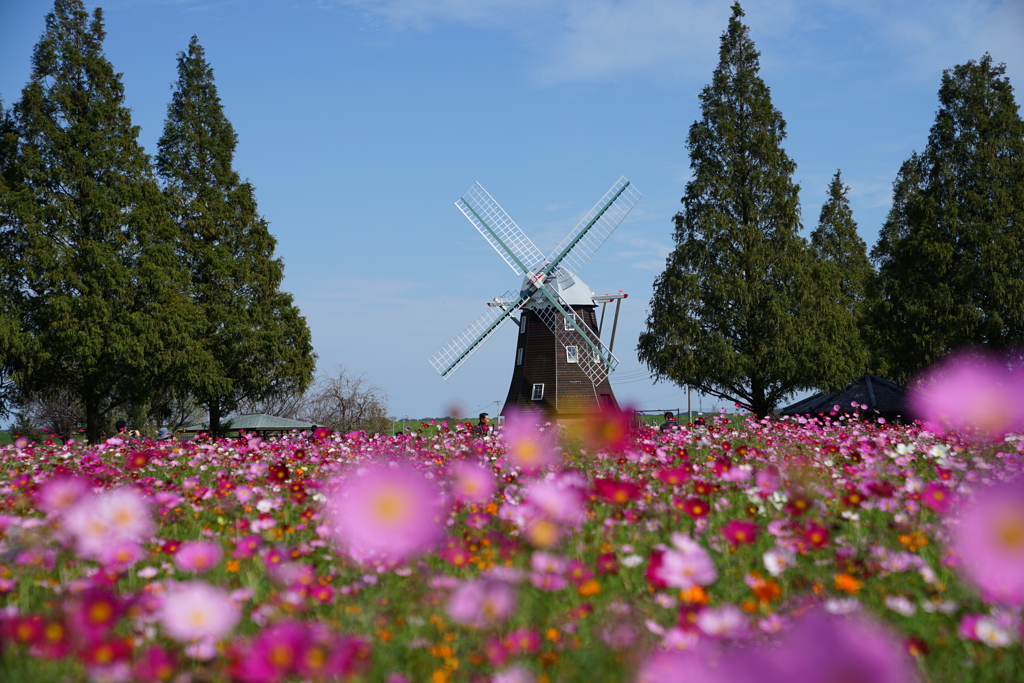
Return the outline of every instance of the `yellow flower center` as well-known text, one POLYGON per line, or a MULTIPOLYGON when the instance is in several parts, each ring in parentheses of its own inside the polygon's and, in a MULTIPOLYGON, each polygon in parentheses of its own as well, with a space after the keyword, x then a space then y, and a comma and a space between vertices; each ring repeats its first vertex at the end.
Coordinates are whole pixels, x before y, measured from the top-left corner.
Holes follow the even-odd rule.
POLYGON ((113 615, 113 606, 108 602, 102 601, 104 602, 97 602, 91 606, 88 613, 90 621, 96 624, 103 624, 109 621, 113 615))
POLYGON ((371 509, 377 520, 388 525, 394 525, 407 519, 409 510, 409 505, 399 490, 392 489, 382 491, 376 494, 373 499, 371 509))
POLYGON ((1021 510, 1009 511, 996 522, 996 538, 1004 549, 1011 552, 1018 552, 1024 549, 1024 515, 1021 510))
POLYGON ((271 662, 277 667, 283 669, 289 667, 293 660, 293 654, 292 649, 284 645, 272 645, 270 656, 271 662))

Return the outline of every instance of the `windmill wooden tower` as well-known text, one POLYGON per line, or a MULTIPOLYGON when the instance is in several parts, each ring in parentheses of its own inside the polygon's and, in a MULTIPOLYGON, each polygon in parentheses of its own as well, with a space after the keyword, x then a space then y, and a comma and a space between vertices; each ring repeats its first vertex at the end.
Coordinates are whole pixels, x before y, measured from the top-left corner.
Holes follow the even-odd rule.
POLYGON ((446 380, 507 321, 514 320, 519 328, 513 376, 502 414, 514 409, 538 410, 559 418, 584 415, 603 407, 618 407, 608 378, 619 362, 602 341, 596 308, 602 306, 601 323, 607 303, 616 301, 615 321, 624 294, 596 296, 576 274, 600 248, 642 196, 625 178, 620 178, 552 253, 546 258, 478 182, 455 204, 512 269, 523 279, 520 287, 490 301, 488 311, 429 359, 446 380))

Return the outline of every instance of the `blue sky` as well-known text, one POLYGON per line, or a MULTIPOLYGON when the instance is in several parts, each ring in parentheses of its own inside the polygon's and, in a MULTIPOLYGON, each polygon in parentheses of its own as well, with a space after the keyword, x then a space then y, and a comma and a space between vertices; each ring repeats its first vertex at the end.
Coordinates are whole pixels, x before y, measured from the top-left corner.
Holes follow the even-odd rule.
MULTIPOLYGON (((225 110, 240 137, 235 167, 255 184, 260 210, 269 221, 285 264, 286 284, 311 326, 321 372, 340 364, 385 389, 393 416, 429 417, 459 405, 466 414, 497 409, 507 390, 514 360, 515 330, 507 325, 446 382, 426 360, 484 311, 485 302, 520 283, 453 204, 476 181, 480 181, 543 251, 550 251, 621 174, 646 195, 579 276, 597 293, 626 291, 614 352, 622 362, 612 379, 619 401, 647 409, 686 407, 686 395, 678 386, 652 383, 634 355, 653 285, 672 246, 672 220, 690 172, 685 133, 699 114, 697 94, 710 80, 731 2, 686 0, 113 0, 104 2, 107 57, 123 75, 127 99, 146 151, 154 155, 176 76, 176 56, 196 33, 211 63, 225 110)), ((816 224, 829 179, 841 168, 862 237, 872 246, 891 202, 891 183, 902 161, 926 145, 942 71, 988 53, 1005 64, 1020 103, 1024 77, 1024 3, 1014 0, 760 0, 743 3, 753 39, 761 53, 762 75, 788 125, 787 151, 798 165, 805 236, 816 224)), ((10 107, 29 78, 31 50, 42 32, 51 1, 0 2, 0 95, 10 107)), ((725 405, 721 400, 694 397, 694 409, 725 405)))

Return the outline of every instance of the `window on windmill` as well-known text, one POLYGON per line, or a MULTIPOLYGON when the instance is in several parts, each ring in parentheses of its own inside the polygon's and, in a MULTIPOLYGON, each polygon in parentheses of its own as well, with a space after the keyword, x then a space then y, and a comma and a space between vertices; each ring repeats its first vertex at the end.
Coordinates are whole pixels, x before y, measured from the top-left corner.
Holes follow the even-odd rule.
POLYGON ((525 313, 521 315, 520 324, 520 334, 526 333, 527 327, 527 318, 525 313))
POLYGON ((532 389, 532 395, 531 400, 536 401, 543 400, 544 392, 544 384, 533 384, 532 389))
POLYGON ((572 322, 573 321, 577 321, 578 317, 575 313, 572 316, 572 320, 571 322, 569 318, 564 318, 564 329, 568 331, 573 329, 573 325, 572 322))
POLYGON ((566 363, 578 363, 578 346, 566 346, 566 363))
POLYGON ((516 365, 521 365, 522 363, 523 358, 524 350, 523 348, 519 348, 517 351, 516 365))

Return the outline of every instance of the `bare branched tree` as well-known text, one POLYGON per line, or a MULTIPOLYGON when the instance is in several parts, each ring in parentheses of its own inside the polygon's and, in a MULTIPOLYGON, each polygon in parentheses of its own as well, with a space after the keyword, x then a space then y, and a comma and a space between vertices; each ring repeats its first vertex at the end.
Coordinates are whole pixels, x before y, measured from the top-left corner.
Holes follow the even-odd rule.
POLYGON ((370 381, 365 374, 355 375, 339 365, 335 376, 321 375, 305 398, 305 407, 298 414, 301 419, 338 431, 365 430, 369 433, 390 431, 391 423, 387 413, 387 395, 381 388, 370 381))
POLYGON ((290 419, 306 419, 302 417, 307 408, 308 399, 306 395, 299 393, 289 393, 257 399, 251 398, 244 398, 238 401, 236 408, 237 414, 247 414, 260 413, 290 419))
POLYGON ((206 416, 206 410, 187 389, 173 388, 157 396, 147 405, 145 418, 147 425, 155 425, 154 430, 159 427, 167 427, 173 432, 187 426, 202 422, 206 416))
POLYGON ((17 427, 27 433, 45 429, 64 438, 77 437, 79 427, 84 425, 85 411, 74 392, 64 389, 58 389, 47 394, 31 394, 23 400, 18 418, 17 427))

